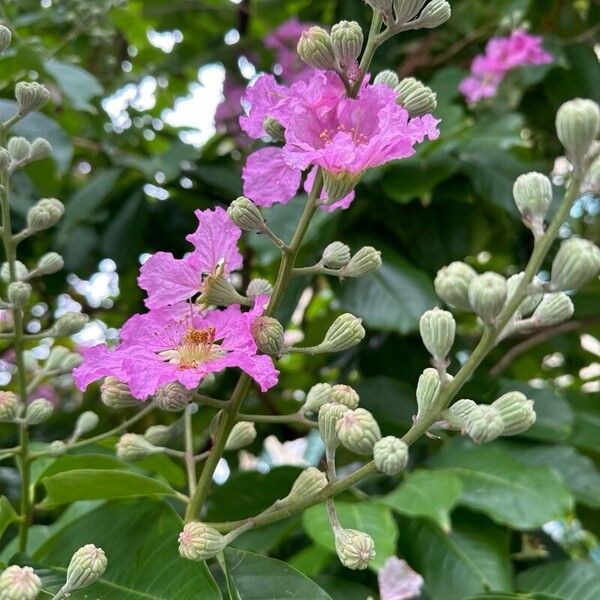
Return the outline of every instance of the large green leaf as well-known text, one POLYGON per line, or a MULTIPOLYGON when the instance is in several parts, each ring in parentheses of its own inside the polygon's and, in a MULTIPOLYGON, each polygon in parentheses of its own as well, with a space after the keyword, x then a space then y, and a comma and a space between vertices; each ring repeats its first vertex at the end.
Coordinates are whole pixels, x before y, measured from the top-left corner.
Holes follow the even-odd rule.
POLYGON ((90 453, 77 455, 68 454, 57 458, 44 458, 33 461, 31 469, 31 478, 33 485, 42 479, 60 473, 74 470, 93 469, 126 469, 128 465, 124 462, 111 455, 90 453))
POLYGON ((18 519, 18 515, 11 504, 9 500, 4 496, 0 496, 0 540, 7 527, 9 526, 18 519))
POLYGON ((92 598, 100 600, 189 600, 196 597, 205 600, 221 600, 221 595, 205 564, 201 562, 188 561, 179 556, 177 545, 177 537, 182 527, 181 519, 171 508, 162 501, 146 499, 142 501, 125 501, 106 504, 85 514, 54 534, 33 555, 34 560, 64 573, 74 551, 85 543, 92 543, 104 550, 108 559, 108 567, 98 582, 86 589, 72 593, 71 600, 81 600, 92 598))
POLYGON ((575 561, 552 562, 545 565, 534 567, 525 571, 518 576, 517 586, 520 591, 527 592, 538 592, 547 593, 563 600, 597 600, 600 594, 600 565, 579 560, 575 561))
POLYGON ((455 505, 462 492, 462 484, 459 477, 446 471, 424 470, 418 470, 406 476, 405 480, 394 490, 379 500, 399 513, 411 516, 428 518, 434 521, 446 532, 451 530, 450 517, 450 512, 455 505))
MULTIPOLYGON (((356 529, 367 533, 374 539, 376 555, 370 566, 375 569, 380 569, 388 558, 395 554, 398 533, 396 524, 388 507, 374 502, 351 503, 347 502, 336 502, 335 506, 341 525, 345 528, 356 529)), ((316 505, 304 511, 303 522, 305 530, 312 539, 323 547, 335 552, 334 538, 329 522, 325 505, 316 505)))
POLYGON ((594 451, 598 451, 598 441, 600 438, 600 404, 593 395, 584 393, 574 390, 568 390, 566 394, 575 418, 572 431, 569 437, 569 442, 579 447, 594 451))
POLYGON ((543 594, 533 594, 491 593, 489 594, 483 594, 474 596, 470 596, 467 600, 561 600, 558 596, 543 594))
POLYGON ((70 103, 75 110, 82 110, 93 112, 95 108, 90 104, 90 100, 102 94, 103 90, 102 86, 98 80, 90 73, 84 69, 78 66, 52 59, 45 62, 45 69, 54 79, 60 88, 64 96, 68 98, 70 103))

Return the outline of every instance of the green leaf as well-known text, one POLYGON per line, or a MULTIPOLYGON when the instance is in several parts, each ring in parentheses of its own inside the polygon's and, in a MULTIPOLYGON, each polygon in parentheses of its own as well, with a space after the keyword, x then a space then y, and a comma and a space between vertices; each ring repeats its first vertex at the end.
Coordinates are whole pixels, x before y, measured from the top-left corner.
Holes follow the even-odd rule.
POLYGON ((443 471, 418 470, 407 475, 403 482, 393 491, 379 500, 397 512, 410 516, 429 518, 439 525, 441 529, 447 532, 451 530, 450 512, 455 505, 462 492, 461 481, 456 475, 443 471))
MULTIPOLYGON (((398 533, 396 523, 388 507, 374 502, 351 503, 347 502, 335 502, 336 509, 341 525, 345 528, 355 529, 365 532, 371 536, 375 543, 376 557, 370 564, 371 568, 377 570, 382 567, 387 558, 395 554, 398 533)), ((316 505, 304 511, 303 520, 304 528, 308 534, 316 543, 335 553, 334 537, 328 519, 325 505, 316 505)))
POLYGON ((523 572, 518 576, 517 587, 520 591, 529 592, 540 592, 554 595, 562 600, 597 600, 599 596, 600 584, 600 564, 579 560, 573 561, 553 562, 540 566, 534 567, 523 572))
POLYGON ((131 472, 119 470, 81 469, 63 472, 43 479, 42 483, 46 489, 47 495, 42 504, 42 508, 47 508, 77 500, 107 499, 147 496, 171 496, 176 495, 175 490, 165 484, 146 476, 131 472))
POLYGON ((591 394, 582 393, 575 390, 567 390, 566 395, 575 416, 574 420, 573 429, 568 441, 576 446, 596 452, 598 449, 598 439, 600 439, 600 404, 595 397, 591 394))
POLYGON ((95 112, 94 106, 90 104, 90 100, 95 97, 100 96, 103 92, 102 86, 96 77, 81 67, 53 59, 45 61, 45 69, 53 78, 58 85, 64 96, 68 98, 72 106, 76 110, 82 110, 91 112, 95 112))
POLYGON ((377 597, 374 591, 352 579, 344 579, 330 575, 321 575, 316 578, 316 582, 330 595, 332 600, 366 600, 377 597))
POLYGON ((230 599, 238 600, 331 600, 331 597, 310 579, 284 562, 258 555, 253 553, 227 547, 224 552, 224 563, 230 590, 230 599))
POLYGON ((561 600, 558 596, 543 594, 532 594, 491 593, 487 594, 472 596, 465 600, 561 600))
POLYGON ((221 600, 221 595, 204 562, 187 561, 178 554, 177 537, 182 527, 181 519, 171 507, 162 501, 146 499, 142 501, 130 501, 109 503, 83 515, 54 534, 34 553, 33 559, 64 574, 73 552, 85 543, 92 543, 104 550, 108 559, 108 567, 100 580, 89 587, 71 594, 71 600, 83 600, 91 598, 102 600, 188 600, 195 597, 204 600, 221 600))
POLYGON ((573 508, 573 499, 557 473, 549 467, 532 467, 516 461, 507 453, 492 445, 478 446, 460 437, 455 437, 452 441, 444 445, 440 452, 431 460, 431 465, 438 468, 447 468, 461 479, 464 487, 459 503, 472 509, 483 512, 499 523, 506 524, 516 529, 526 530, 539 527, 548 521, 564 517, 573 508))
POLYGON ((311 544, 287 560, 289 564, 307 576, 313 578, 323 571, 328 564, 332 561, 333 557, 331 552, 316 544, 311 544))
POLYGON ((0 539, 7 528, 14 522, 18 520, 19 516, 14 509, 11 504, 9 500, 4 496, 0 496, 0 539))

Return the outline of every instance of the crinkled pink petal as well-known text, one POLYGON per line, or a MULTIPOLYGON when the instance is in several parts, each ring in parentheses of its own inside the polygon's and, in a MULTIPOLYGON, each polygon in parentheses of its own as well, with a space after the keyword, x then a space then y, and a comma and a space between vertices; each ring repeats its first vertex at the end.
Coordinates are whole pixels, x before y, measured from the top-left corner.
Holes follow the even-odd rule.
MULTIPOLYGON (((320 209, 326 212, 333 212, 338 209, 347 209, 353 201, 355 197, 355 192, 353 189, 348 195, 340 200, 329 205, 325 204, 321 205, 320 209)), ((303 186, 306 193, 310 192, 314 183, 317 171, 317 167, 313 167, 308 173, 303 186)), ((320 197, 321 201, 327 201, 327 194, 323 188, 320 197)))
POLYGON ((148 349, 141 346, 132 346, 130 350, 128 358, 124 360, 123 366, 126 373, 126 380, 133 397, 143 400, 154 394, 157 389, 171 382, 178 380, 178 374, 180 370, 176 364, 171 364, 164 361, 154 353, 148 349))
POLYGON ((238 352, 234 352, 224 356, 219 362, 221 369, 227 367, 237 367, 241 369, 257 382, 262 392, 265 392, 277 384, 279 375, 279 371, 274 366, 272 358, 266 355, 260 355, 238 352))
POLYGON ((421 575, 415 572, 405 561, 393 556, 386 560, 384 567, 378 572, 378 579, 380 595, 381 600, 407 600, 419 597, 424 581, 421 575))
POLYGON ((162 307, 140 314, 135 314, 125 322, 120 331, 121 342, 118 348, 124 348, 141 345, 151 350, 159 351, 169 347, 175 346, 189 325, 192 315, 198 315, 200 310, 197 305, 185 302, 174 305, 162 307))
POLYGON ((240 117, 240 126, 243 131, 252 138, 257 139, 265 135, 263 123, 266 117, 271 116, 286 124, 285 112, 280 111, 280 104, 289 96, 289 89, 278 84, 272 75, 261 75, 252 86, 246 90, 246 95, 243 100, 244 104, 249 105, 248 114, 240 117))
POLYGON ((109 350, 106 344, 100 344, 90 347, 84 347, 80 350, 83 356, 83 363, 73 371, 74 381, 79 389, 84 391, 90 383, 106 376, 113 376, 122 381, 126 381, 126 373, 123 367, 123 362, 128 355, 127 352, 120 350, 109 350))
POLYGON ((409 125, 409 129, 412 140, 421 143, 427 138, 432 141, 438 139, 440 134, 439 130, 437 126, 440 122, 440 120, 434 118, 431 114, 426 114, 421 117, 416 117, 410 120, 409 125))

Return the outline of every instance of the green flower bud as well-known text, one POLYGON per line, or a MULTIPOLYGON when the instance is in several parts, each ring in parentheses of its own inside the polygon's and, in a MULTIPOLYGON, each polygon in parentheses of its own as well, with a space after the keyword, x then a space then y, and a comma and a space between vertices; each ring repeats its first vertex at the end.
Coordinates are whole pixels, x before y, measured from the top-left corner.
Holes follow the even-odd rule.
POLYGON ((230 451, 237 450, 251 444, 255 439, 257 434, 254 423, 245 421, 239 421, 233 426, 226 443, 225 450, 230 451))
POLYGON ((418 408, 417 419, 422 418, 423 415, 428 413, 433 407, 441 389, 442 385, 438 371, 433 368, 428 368, 423 371, 419 378, 417 386, 416 395, 418 408))
POLYGON ((11 156, 9 152, 5 149, 4 148, 0 148, 0 171, 4 171, 8 170, 9 167, 11 162, 11 156))
POLYGON ((579 98, 564 103, 559 109, 556 116, 556 126, 558 137, 565 148, 570 161, 577 165, 583 160, 593 141, 597 138, 600 131, 600 106, 592 100, 579 98))
POLYGON ((345 313, 336 318, 329 328, 325 335, 323 342, 320 346, 326 351, 335 352, 341 352, 354 346, 360 342, 365 336, 365 331, 362 325, 362 320, 349 313, 345 313))
POLYGON ((496 408, 488 405, 479 405, 471 410, 466 418, 464 430, 475 443, 479 444, 491 441, 503 434, 505 426, 501 415, 496 408))
POLYGON ((263 127, 265 131, 274 141, 279 142, 284 141, 285 137, 285 127, 278 120, 271 116, 267 116, 263 123, 263 127))
POLYGON ((381 433, 378 424, 370 412, 359 407, 358 409, 346 411, 337 422, 336 426, 339 440, 349 450, 357 454, 372 454, 374 445, 381 437, 381 433))
POLYGON ((12 137, 8 142, 7 149, 12 159, 15 163, 20 163, 28 159, 31 149, 31 144, 26 138, 22 137, 12 137))
POLYGON ((57 319, 52 329, 55 337, 64 337, 73 335, 81 331, 88 322, 88 316, 84 314, 76 312, 66 312, 57 319))
POLYGON ((363 44, 364 38, 362 30, 359 24, 354 21, 341 21, 333 26, 331 30, 331 41, 334 53, 341 67, 346 68, 355 63, 361 52, 363 44))
POLYGON ((62 369, 65 372, 69 372, 82 364, 83 360, 82 356, 75 352, 70 352, 66 357, 63 362, 62 369))
MULTIPOLYGON (((20 261, 15 261, 14 263, 16 280, 19 281, 24 279, 28 274, 28 270, 26 266, 20 261)), ((3 262, 0 268, 0 276, 4 282, 9 283, 11 282, 11 278, 10 269, 8 262, 3 262)))
POLYGON ((304 62, 313 68, 327 70, 333 70, 337 69, 338 65, 335 55, 331 38, 328 32, 317 26, 315 26, 303 32, 298 43, 297 50, 300 57, 304 62))
MULTIPOLYGON (((529 315, 535 309, 542 299, 544 294, 540 291, 529 295, 523 300, 518 309, 518 314, 521 316, 529 315)), ((511 299, 526 273, 522 272, 509 277, 507 281, 507 302, 511 299)), ((538 287, 542 284, 536 276, 532 282, 532 286, 538 287)))
POLYGON ((49 228, 55 225, 62 217, 64 213, 64 205, 58 200, 54 198, 45 198, 38 201, 27 213, 27 225, 30 232, 35 233, 49 228))
POLYGON ((186 388, 178 382, 172 382, 160 388, 156 392, 154 397, 157 407, 163 410, 171 412, 178 412, 183 410, 188 406, 192 399, 192 391, 186 388))
POLYGON ((64 260, 61 255, 56 252, 48 252, 40 257, 37 263, 37 268, 40 275, 46 275, 53 274, 61 270, 64 266, 64 260))
POLYGON ((563 241, 552 264, 551 277, 552 289, 556 291, 575 289, 580 287, 597 276, 600 270, 600 249, 591 241, 576 237, 563 241))
POLYGON ((163 425, 155 425, 150 427, 144 432, 143 436, 147 441, 156 446, 164 446, 169 440, 171 436, 171 428, 167 426, 163 425))
POLYGON ((246 290, 246 295, 250 300, 254 300, 256 298, 261 295, 271 296, 273 292, 273 287, 270 282, 265 279, 258 278, 250 281, 246 290))
POLYGON ((395 0, 394 5, 394 10, 396 18, 396 23, 401 24, 409 23, 419 12, 427 0, 395 0))
POLYGON ((348 407, 350 409, 355 409, 358 407, 360 399, 358 393, 350 386, 342 384, 335 384, 329 391, 329 401, 338 403, 348 407))
POLYGON ((54 407, 50 401, 44 398, 39 398, 32 401, 27 407, 25 415, 25 420, 28 425, 37 425, 49 419, 53 413, 54 407))
POLYGON ((472 400, 468 399, 460 399, 450 406, 443 414, 444 419, 450 428, 451 429, 460 431, 464 429, 466 424, 466 421, 472 411, 477 408, 478 405, 472 400))
POLYGON ((91 431, 96 428, 99 422, 99 417, 95 412, 91 411, 84 411, 78 418, 75 424, 73 436, 77 438, 91 431))
POLYGON ((52 150, 52 146, 46 139, 42 138, 36 138, 31 144, 30 152, 28 157, 29 161, 34 161, 41 160, 49 156, 52 150))
POLYGON ((382 266, 381 253, 369 245, 358 250, 343 269, 341 273, 342 277, 348 277, 355 278, 362 277, 376 271, 382 266))
POLYGON ((282 326, 276 318, 263 315, 256 318, 251 325, 251 332, 254 340, 259 350, 266 354, 274 356, 279 356, 283 350, 284 342, 284 331, 282 326))
POLYGON ((35 600, 41 588, 41 581, 32 568, 28 566, 22 567, 15 565, 10 565, 0 575, 0 600, 35 600))
POLYGON ((535 172, 531 172, 519 176, 515 182, 513 188, 513 195, 517 206, 525 221, 536 227, 538 232, 543 233, 543 224, 553 196, 552 185, 548 177, 540 173, 535 172))
POLYGON ((363 532, 351 529, 339 529, 334 531, 336 552, 342 564, 346 567, 353 570, 361 570, 367 568, 369 562, 375 558, 375 545, 373 539, 367 534, 363 532))
POLYGON ((338 446, 340 442, 337 431, 336 424, 345 412, 349 410, 346 406, 337 403, 327 402, 320 407, 318 415, 319 431, 321 438, 328 449, 333 450, 338 446))
POLYGON ((532 315, 532 319, 540 326, 552 326, 566 321, 572 317, 574 312, 574 307, 572 301, 566 293, 562 292, 546 294, 532 315))
POLYGON ((238 293, 229 280, 226 279, 218 270, 216 274, 212 274, 205 278, 202 284, 202 293, 198 299, 199 303, 218 306, 228 306, 233 304, 248 305, 247 299, 238 293))
POLYGON ((431 112, 437 108, 437 95, 430 88, 426 86, 420 81, 412 77, 404 78, 396 87, 395 90, 397 94, 396 102, 406 110, 411 117, 421 116, 431 112))
POLYGON ((62 456, 66 453, 68 448, 65 442, 59 440, 55 440, 48 445, 48 451, 52 457, 58 457, 62 456))
POLYGON ((405 468, 408 462, 408 448, 407 444, 398 438, 391 436, 386 436, 377 441, 373 448, 373 453, 374 461, 378 471, 388 475, 395 475, 405 468))
POLYGON ((325 383, 319 383, 311 387, 311 388, 307 394, 306 399, 300 410, 301 414, 312 413, 317 413, 323 404, 329 402, 329 395, 332 385, 325 383))
POLYGON ((16 281, 9 284, 7 291, 8 300, 13 307, 18 308, 22 308, 28 301, 31 295, 32 289, 30 285, 21 281, 16 281))
POLYGON ((344 198, 352 192, 361 179, 361 173, 353 173, 346 171, 335 173, 324 171, 323 174, 324 189, 327 195, 327 200, 326 205, 330 205, 344 198))
POLYGON ((326 475, 321 471, 315 467, 309 467, 302 471, 294 483, 288 495, 285 499, 286 502, 292 502, 310 497, 316 494, 326 487, 328 481, 326 475))
POLYGON ((230 204, 227 213, 230 219, 241 229, 247 231, 263 231, 266 225, 263 217, 258 207, 250 200, 244 196, 240 196, 230 204))
POLYGON ((453 345, 455 336, 456 323, 451 313, 437 308, 425 312, 420 319, 420 332, 423 343, 436 362, 443 362, 446 358, 453 345))
POLYGON ((436 292, 440 298, 450 305, 464 311, 471 311, 471 306, 469 299, 468 291, 470 283, 477 277, 477 272, 471 267, 464 262, 456 261, 438 271, 434 283, 436 292))
POLYGON ((160 453, 161 449, 155 446, 143 437, 137 434, 127 433, 122 435, 116 445, 116 451, 118 458, 129 461, 139 460, 153 454, 160 453))
POLYGON ((4 25, 0 25, 0 55, 9 47, 12 38, 12 34, 10 30, 4 25))
POLYGON ((36 82, 18 82, 15 88, 15 95, 19 108, 20 114, 25 115, 31 112, 37 111, 47 104, 50 99, 50 93, 46 87, 36 82))
POLYGON ((79 549, 74 553, 68 566, 66 582, 62 590, 67 590, 72 591, 84 588, 95 582, 101 577, 105 570, 107 565, 107 559, 104 551, 93 544, 87 544, 79 549))
POLYGON ((445 0, 431 0, 424 8, 419 17, 419 21, 424 28, 435 28, 446 22, 451 16, 451 5, 445 0))
POLYGON ((394 90, 399 83, 399 78, 395 71, 389 70, 384 70, 377 74, 373 82, 376 85, 381 84, 386 85, 394 90))
POLYGON ((504 429, 502 435, 507 436, 519 435, 528 429, 536 422, 536 414, 533 408, 534 400, 529 400, 523 393, 515 391, 504 394, 490 405, 499 412, 502 418, 504 425, 504 429))
POLYGON ((100 388, 100 394, 101 400, 107 407, 115 409, 124 408, 137 405, 141 402, 140 401, 132 397, 131 392, 127 384, 121 382, 116 378, 112 376, 106 376, 100 388))
POLYGON ((10 391, 0 391, 0 421, 13 421, 18 415, 20 411, 20 405, 17 395, 10 391))
POLYGON ((478 276, 469 284, 469 301, 475 313, 487 324, 492 324, 495 319, 501 312, 507 297, 507 287, 505 278, 498 274, 493 272, 487 272, 478 276))
POLYGON ((338 241, 334 241, 325 248, 322 255, 322 263, 326 268, 335 269, 341 269, 347 265, 351 258, 350 248, 345 244, 338 241))
POLYGON ((196 521, 187 522, 178 537, 179 545, 179 552, 181 556, 189 560, 200 561, 207 560, 214 557, 226 547, 228 542, 226 536, 221 535, 217 530, 203 523, 196 521))

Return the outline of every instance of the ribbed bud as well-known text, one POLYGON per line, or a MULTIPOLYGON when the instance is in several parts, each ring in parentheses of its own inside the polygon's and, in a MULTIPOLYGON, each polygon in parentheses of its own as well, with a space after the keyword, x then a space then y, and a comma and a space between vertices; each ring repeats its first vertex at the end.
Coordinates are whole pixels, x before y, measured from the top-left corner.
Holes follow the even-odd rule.
POLYGON ((350 386, 342 384, 335 384, 329 391, 329 401, 341 404, 353 410, 358 407, 360 399, 358 393, 350 386))
POLYGON ((246 290, 246 296, 251 300, 253 300, 259 296, 264 295, 271 296, 273 292, 273 287, 271 283, 265 279, 257 278, 250 281, 246 290))
POLYGON ((161 425, 155 425, 150 427, 144 432, 143 436, 147 441, 156 446, 163 446, 167 443, 171 436, 171 429, 169 426, 161 425))
POLYGON ((322 406, 329 401, 329 395, 332 385, 325 383, 319 383, 311 387, 311 388, 307 394, 306 399, 300 410, 303 414, 310 413, 317 413, 322 406))
POLYGON ((501 311, 506 301, 507 295, 507 287, 505 278, 497 273, 491 272, 487 272, 478 276, 469 284, 469 301, 475 313, 487 324, 491 324, 501 311))
POLYGON ((351 256, 350 248, 345 244, 339 241, 334 241, 325 248, 322 255, 322 263, 326 268, 335 269, 340 269, 344 267, 349 263, 351 256))
POLYGON ((11 305, 16 308, 23 308, 31 296, 32 289, 30 285, 21 281, 16 281, 8 285, 7 292, 7 296, 11 305))
POLYGON ((533 407, 534 403, 533 400, 529 400, 522 392, 515 391, 506 393, 493 402, 491 406, 499 412, 502 418, 504 425, 503 436, 510 436, 522 433, 531 427, 536 422, 536 414, 533 407))
POLYGON ((342 564, 349 569, 360 570, 367 568, 369 562, 375 558, 375 545, 373 539, 367 534, 363 532, 351 529, 339 529, 334 531, 336 552, 342 564))
POLYGON ((374 248, 369 246, 365 246, 358 250, 352 257, 347 265, 343 269, 342 276, 355 278, 362 277, 376 271, 382 266, 381 253, 374 248))
MULTIPOLYGON (((15 261, 14 264, 16 280, 19 281, 24 279, 28 275, 28 270, 26 266, 20 261, 15 261)), ((7 283, 11 283, 11 279, 10 268, 8 262, 3 262, 0 268, 0 276, 3 281, 7 283)))
POLYGON ((229 205, 227 212, 229 218, 241 229, 247 231, 262 231, 265 227, 265 221, 258 207, 250 200, 244 196, 240 196, 229 205))
POLYGON ((101 400, 108 408, 118 409, 138 405, 140 401, 132 397, 129 387, 126 383, 121 382, 116 378, 112 376, 107 376, 104 380, 100 388, 100 394, 101 400))
POLYGON ((446 22, 451 16, 451 5, 445 0, 431 0, 424 8, 419 17, 419 21, 424 28, 434 28, 439 26, 446 22))
POLYGON ((566 293, 562 292, 546 294, 532 315, 532 319, 537 322, 540 326, 552 326, 566 321, 572 317, 574 312, 574 307, 572 301, 566 293))
POLYGON ((376 85, 381 84, 386 85, 394 90, 399 83, 399 78, 395 71, 389 70, 385 70, 378 73, 373 82, 376 85))
POLYGON ((51 457, 58 457, 62 456, 66 453, 68 448, 66 443, 60 440, 55 440, 48 445, 48 451, 51 457))
POLYGON ((234 304, 247 304, 247 299, 237 292, 229 280, 226 279, 220 272, 207 276, 202 283, 202 292, 198 300, 199 303, 218 306, 228 306, 234 304))
POLYGON ((291 502, 308 498, 318 493, 327 485, 328 481, 325 473, 314 467, 309 467, 302 471, 293 484, 289 493, 285 500, 291 502))
POLYGON ((283 124, 273 117, 267 116, 263 123, 263 127, 265 131, 274 141, 279 142, 284 141, 285 137, 285 128, 283 124))
POLYGON ((82 313, 74 312, 66 312, 58 318, 53 326, 53 332, 56 337, 64 337, 73 335, 81 331, 88 322, 88 316, 82 313))
POLYGON ((460 399, 450 406, 443 414, 444 419, 448 425, 450 429, 460 431, 464 429, 466 424, 466 421, 472 411, 477 408, 478 405, 472 400, 468 399, 460 399))
POLYGON ((466 418, 465 423, 464 430, 475 443, 479 444, 491 441, 503 434, 505 425, 502 417, 497 409, 488 405, 479 405, 471 410, 466 418))
POLYGON ((9 152, 5 149, 4 148, 0 148, 0 171, 5 171, 9 168, 11 161, 11 156, 9 152))
POLYGON ((214 557, 227 546, 227 539, 216 530, 203 523, 196 521, 187 522, 178 537, 179 545, 179 552, 181 556, 187 559, 197 561, 207 560, 214 557))
POLYGON ((10 29, 3 25, 0 25, 0 54, 2 54, 9 46, 11 42, 12 36, 10 29))
POLYGON ((131 461, 139 460, 146 457, 161 451, 160 449, 152 444, 142 436, 137 434, 127 433, 122 435, 116 445, 116 453, 118 457, 124 460, 131 461))
POLYGON ((469 299, 468 291, 470 283, 477 277, 477 272, 471 267, 463 262, 455 261, 439 270, 436 276, 434 284, 437 295, 448 304, 461 310, 466 311, 471 311, 471 306, 469 299))
POLYGON ((330 35, 334 53, 341 67, 344 69, 351 65, 356 61, 360 54, 362 49, 364 38, 362 30, 359 24, 354 21, 341 21, 332 27, 330 35))
POLYGON ((600 248, 590 241, 585 239, 575 237, 564 241, 561 245, 552 264, 551 277, 552 289, 557 291, 575 289, 580 287, 597 276, 600 270, 600 248))
POLYGON ((420 81, 412 77, 409 77, 402 80, 395 88, 397 95, 396 102, 406 110, 411 117, 421 116, 436 109, 437 105, 437 95, 430 88, 426 86, 420 81))
POLYGON ((381 437, 381 433, 378 425, 372 414, 367 410, 359 407, 358 409, 346 411, 337 422, 336 426, 338 437, 343 446, 355 453, 368 455, 372 454, 374 445, 381 437))
POLYGON ((30 232, 33 233, 47 229, 55 225, 62 217, 64 213, 64 205, 58 200, 54 198, 45 198, 38 201, 27 213, 27 225, 30 232))
POLYGON ((76 551, 73 555, 69 564, 67 571, 66 583, 63 589, 67 589, 71 591, 84 588, 95 582, 101 577, 105 570, 107 565, 107 559, 104 551, 93 544, 87 544, 76 551))
POLYGON ((327 402, 320 407, 318 415, 319 431, 322 440, 327 448, 333 450, 338 446, 340 442, 337 431, 336 424, 345 412, 349 410, 346 406, 337 403, 327 402))
POLYGON ((41 160, 49 156, 52 150, 52 146, 46 139, 42 138, 36 138, 31 144, 30 152, 28 157, 29 161, 34 161, 41 160))
POLYGON ((37 267, 39 275, 48 275, 53 274, 59 271, 63 268, 64 264, 64 260, 61 255, 56 252, 48 252, 40 257, 37 263, 37 267))
POLYGON ((373 448, 373 453, 374 461, 378 471, 388 475, 395 475, 404 469, 408 462, 408 448, 407 444, 398 438, 391 436, 386 436, 377 441, 373 448))
POLYGON ((548 177, 540 173, 534 172, 529 172, 518 177, 513 186, 513 197, 518 208, 525 221, 532 224, 540 233, 543 232, 543 224, 553 196, 552 185, 548 177))
MULTIPOLYGON (((529 294, 521 303, 518 309, 518 314, 521 316, 529 315, 539 304, 543 297, 543 292, 536 292, 532 294, 529 294)), ((523 271, 510 277, 507 281, 507 302, 511 299, 521 282, 525 274, 523 271)), ((537 276, 535 276, 531 286, 538 287, 541 283, 537 276)))
POLYGON ((154 398, 158 408, 171 412, 178 412, 184 410, 192 400, 192 392, 179 383, 177 382, 172 382, 156 390, 154 398))
POLYGON ((12 421, 17 417, 20 411, 20 405, 17 395, 10 391, 0 391, 0 421, 12 421))
POLYGON ((13 161, 17 163, 20 163, 28 159, 31 151, 31 144, 26 138, 17 136, 15 137, 11 137, 7 145, 7 149, 13 161))
POLYGON ((68 372, 74 369, 82 364, 83 360, 82 356, 75 352, 70 352, 66 357, 63 362, 62 369, 63 371, 68 372))
POLYGON ((418 408, 417 419, 421 418, 425 414, 429 412, 435 404, 437 398, 441 389, 442 384, 437 369, 431 368, 426 368, 420 376, 417 384, 416 395, 418 408))
POLYGON ((38 110, 47 104, 50 99, 50 93, 46 87, 36 82, 19 82, 15 87, 15 95, 19 108, 20 114, 24 115, 38 110))
POLYGON ((37 425, 49 419, 53 413, 54 407, 50 401, 44 398, 39 398, 32 401, 27 407, 25 415, 25 420, 28 425, 37 425))
POLYGON ((233 426, 226 443, 225 450, 230 451, 237 450, 251 444, 255 439, 257 434, 254 422, 240 421, 233 426))
POLYGON ((28 566, 22 567, 15 565, 10 565, 0 575, 0 600, 35 600, 41 588, 41 581, 32 568, 28 566))
POLYGON ((361 179, 361 173, 353 173, 346 171, 335 173, 324 171, 323 174, 324 189, 327 195, 327 200, 326 205, 330 205, 344 198, 352 192, 361 179))
POLYGON ((419 12, 427 0, 395 0, 394 5, 394 10, 397 24, 404 24, 412 20, 419 12))
POLYGON ((593 141, 597 138, 600 131, 600 106, 592 100, 578 98, 565 103, 559 108, 556 118, 556 126, 558 137, 565 148, 569 159, 576 165, 580 164, 588 151, 593 141))
POLYGON ((251 326, 251 332, 254 340, 259 350, 264 353, 273 356, 279 356, 283 350, 284 342, 284 332, 283 327, 277 319, 265 315, 261 315, 254 320, 251 326))
POLYGON ((99 422, 99 417, 95 412, 91 411, 84 411, 78 418, 75 424, 74 431, 74 436, 78 437, 87 433, 91 431, 96 428, 99 422))
POLYGON ((328 32, 317 26, 315 26, 303 32, 298 43, 297 50, 300 57, 304 62, 313 68, 327 70, 335 70, 338 66, 332 44, 331 38, 328 32))
POLYGON ((365 330, 362 325, 362 320, 349 313, 344 313, 337 318, 328 329, 320 346, 326 351, 335 352, 340 352, 352 347, 359 343, 365 337, 365 330))
POLYGON ((456 323, 451 313, 437 308, 427 311, 421 316, 419 325, 421 338, 426 348, 436 361, 443 362, 446 358, 453 345, 455 336, 456 323))

